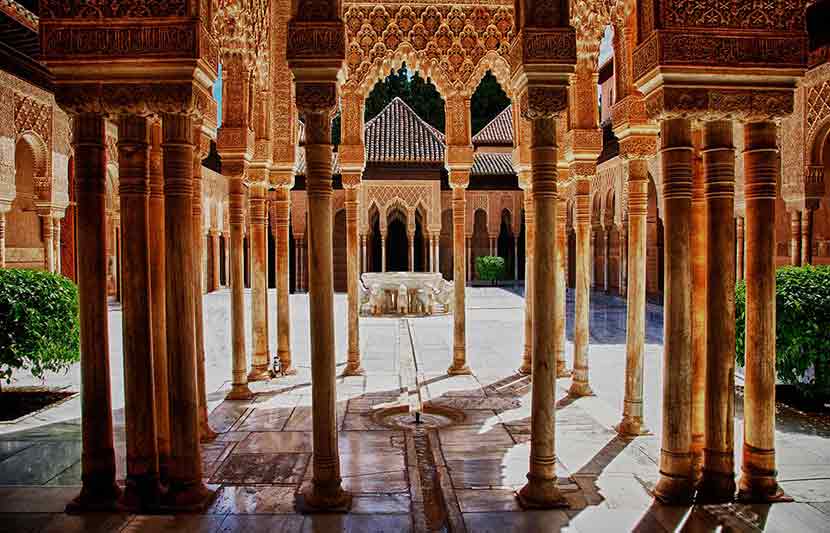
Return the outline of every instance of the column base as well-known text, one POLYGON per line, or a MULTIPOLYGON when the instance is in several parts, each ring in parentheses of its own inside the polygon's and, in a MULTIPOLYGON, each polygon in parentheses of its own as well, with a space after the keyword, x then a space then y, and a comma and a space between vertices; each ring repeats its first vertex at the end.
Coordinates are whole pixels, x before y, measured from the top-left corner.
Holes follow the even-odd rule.
POLYGON ((521 366, 517 369, 517 373, 521 374, 522 375, 531 375, 532 373, 532 365, 529 363, 525 363, 523 362, 521 366))
POLYGON ((266 381, 271 379, 271 374, 268 363, 261 365, 253 365, 248 375, 248 381, 266 381))
POLYGON ((550 479, 543 479, 534 477, 528 474, 528 483, 515 493, 518 502, 523 509, 548 509, 565 508, 569 507, 567 500, 563 497, 558 488, 556 478, 550 479))
POLYGON ((454 364, 447 369, 447 374, 452 376, 459 375, 468 375, 473 374, 469 366, 465 364, 461 366, 457 366, 454 364))
POLYGON ((571 377, 573 373, 572 370, 565 368, 564 361, 561 365, 557 362, 556 374, 556 378, 564 378, 571 377))
POLYGON ((743 503, 774 503, 793 502, 793 498, 785 494, 778 484, 775 476, 769 476, 753 475, 744 471, 739 481, 738 486, 737 500, 743 503))
POLYGON ((569 396, 576 397, 581 397, 594 396, 594 392, 592 390, 590 386, 587 382, 580 382, 574 381, 571 385, 568 392, 569 396))
POLYGON ((248 400, 253 398, 254 394, 250 390, 247 384, 233 384, 230 392, 226 395, 225 400, 248 400))
POLYGON ((623 416, 622 421, 613 428, 621 437, 628 438, 635 438, 641 436, 650 435, 652 434, 649 429, 645 426, 641 417, 623 416))
POLYGON ((146 475, 142 476, 127 477, 126 486, 122 495, 118 503, 118 507, 126 511, 133 512, 152 510, 158 508, 162 500, 163 492, 158 475, 146 475))
POLYGON ((693 483, 689 477, 679 477, 660 472, 660 478, 653 492, 654 497, 661 503, 669 505, 686 505, 691 504, 693 500, 694 490, 693 483))
POLYGON ((343 376, 362 376, 366 374, 365 369, 358 363, 354 364, 348 363, 342 373, 343 376))
POLYGON ((218 433, 211 428, 208 421, 206 413, 205 413, 204 417, 200 416, 199 431, 199 439, 201 443, 211 442, 217 438, 218 433))
POLYGON ((118 501, 121 496, 122 492, 121 488, 112 480, 98 482, 85 480, 80 493, 66 505, 65 512, 69 514, 76 514, 88 512, 115 511, 118 506, 118 501))
POLYGON ((708 471, 704 469, 703 473, 697 488, 696 502, 706 504, 715 504, 732 502, 735 498, 736 486, 734 474, 721 472, 708 471))
POLYGON ((198 483, 179 484, 175 483, 171 483, 170 487, 162 502, 160 509, 166 512, 201 512, 207 509, 212 503, 216 496, 216 492, 207 488, 203 482, 199 481, 198 483))
POLYGON ((341 480, 339 479, 334 482, 325 484, 319 483, 313 481, 297 494, 295 502, 297 510, 302 514, 319 513, 348 513, 352 505, 352 495, 348 492, 342 489, 341 480))

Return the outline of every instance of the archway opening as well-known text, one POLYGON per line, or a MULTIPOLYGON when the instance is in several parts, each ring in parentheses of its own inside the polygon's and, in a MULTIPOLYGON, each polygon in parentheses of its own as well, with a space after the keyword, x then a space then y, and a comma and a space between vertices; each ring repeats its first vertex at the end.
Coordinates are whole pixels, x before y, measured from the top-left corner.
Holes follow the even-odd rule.
POLYGON ((408 243, 405 220, 402 213, 396 211, 391 214, 387 229, 386 260, 386 271, 391 272, 404 272, 408 271, 408 243))
POLYGON ((511 213, 505 208, 501 214, 501 220, 497 244, 497 254, 501 257, 505 259, 505 279, 518 279, 516 268, 515 240, 511 230, 511 213))

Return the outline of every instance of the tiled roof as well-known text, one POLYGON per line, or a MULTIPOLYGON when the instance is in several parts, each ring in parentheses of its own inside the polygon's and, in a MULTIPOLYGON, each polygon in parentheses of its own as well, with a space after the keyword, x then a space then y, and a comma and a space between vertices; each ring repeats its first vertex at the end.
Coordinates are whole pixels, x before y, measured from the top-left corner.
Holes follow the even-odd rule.
POLYGON ((476 134, 472 138, 473 145, 512 145, 513 139, 512 106, 508 106, 476 134))
POLYGON ((396 97, 375 117, 365 124, 366 162, 405 162, 428 163, 443 163, 445 147, 444 135, 423 120, 402 100, 396 97))
POLYGON ((479 152, 475 154, 473 166, 471 170, 471 175, 511 175, 515 174, 512 163, 512 157, 510 153, 479 152))

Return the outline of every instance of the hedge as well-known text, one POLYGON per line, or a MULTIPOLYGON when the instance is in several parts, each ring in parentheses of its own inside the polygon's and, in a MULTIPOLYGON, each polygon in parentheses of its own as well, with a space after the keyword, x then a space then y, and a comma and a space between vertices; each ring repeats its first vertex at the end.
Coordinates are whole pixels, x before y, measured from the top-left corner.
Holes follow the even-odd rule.
POLYGON ((475 265, 476 271, 479 279, 486 281, 497 281, 504 278, 506 269, 504 258, 497 256, 481 256, 476 258, 475 265))
MULTIPOLYGON (((776 272, 776 368, 778 379, 785 383, 794 385, 810 396, 820 395, 825 396, 830 392, 830 266, 808 266, 804 267, 781 267, 776 272)), ((736 351, 738 364, 743 365, 745 347, 746 287, 743 281, 736 285, 736 351)))
POLYGON ((64 371, 80 359, 79 308, 77 287, 69 280, 61 275, 40 271, 17 269, 0 269, 0 382, 11 383, 13 372, 24 370, 41 379, 46 372, 64 371))

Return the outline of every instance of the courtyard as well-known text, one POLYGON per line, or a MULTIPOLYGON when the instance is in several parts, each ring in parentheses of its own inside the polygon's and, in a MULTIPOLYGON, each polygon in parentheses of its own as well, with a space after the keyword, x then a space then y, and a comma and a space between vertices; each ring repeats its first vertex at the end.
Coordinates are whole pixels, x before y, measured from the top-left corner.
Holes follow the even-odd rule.
MULTIPOLYGON (((292 349, 298 374, 250 384, 256 396, 250 401, 226 401, 231 369, 229 321, 230 291, 222 290, 204 296, 206 371, 211 426, 220 436, 202 446, 205 482, 218 493, 205 514, 165 516, 95 513, 78 516, 62 514, 67 503, 77 495, 81 482, 80 400, 78 396, 17 423, 0 425, 0 532, 95 531, 425 531, 675 531, 824 531, 830 518, 830 423, 778 405, 776 435, 779 484, 794 502, 769 505, 722 504, 689 507, 656 505, 650 493, 659 477, 662 373, 662 307, 648 304, 644 372, 645 422, 654 434, 624 440, 613 430, 623 406, 625 365, 625 300, 598 292, 592 294, 590 324, 590 383, 596 395, 577 399, 567 396, 570 378, 557 379, 555 437, 559 486, 569 505, 565 510, 521 511, 513 492, 526 482, 530 434, 530 377, 515 373, 522 360, 524 300, 520 292, 495 287, 467 288, 468 361, 473 375, 451 377, 445 372, 452 356, 452 316, 406 319, 362 318, 359 325, 364 376, 337 377, 336 390, 337 427, 343 485, 354 497, 348 514, 300 514, 295 506, 296 494, 310 479, 312 418, 309 349, 308 295, 291 295, 292 349), (383 424, 376 414, 385 408, 406 405, 417 392, 425 404, 453 409, 464 416, 447 425, 402 430, 383 424)), ((109 313, 111 368, 117 479, 126 477, 121 308, 112 304, 109 313)), ((335 295, 336 364, 339 372, 346 366, 346 295, 335 295)), ((65 375, 49 376, 47 385, 79 391, 80 373, 78 364, 65 375)), ((568 291, 566 361, 572 366, 573 294, 568 291)), ((736 442, 742 442, 741 375, 738 371, 735 426, 736 442)), ((20 375, 17 385, 40 383, 20 375)), ((269 312, 274 313, 274 293, 269 292, 269 312)), ((276 346, 275 328, 271 328, 270 347, 276 346)))

